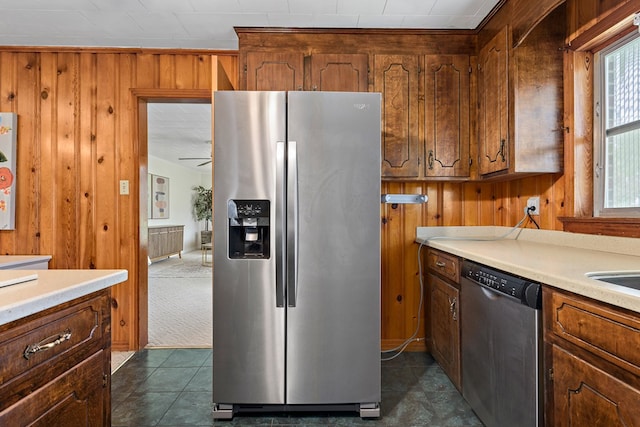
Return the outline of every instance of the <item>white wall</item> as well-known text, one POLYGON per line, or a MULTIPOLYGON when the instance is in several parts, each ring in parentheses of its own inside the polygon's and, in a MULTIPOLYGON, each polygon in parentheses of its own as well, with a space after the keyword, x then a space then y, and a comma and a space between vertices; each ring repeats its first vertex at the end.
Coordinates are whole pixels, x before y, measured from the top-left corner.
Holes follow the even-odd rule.
MULTIPOLYGON (((204 221, 196 221, 193 215, 192 200, 194 192, 193 187, 199 185, 209 189, 212 185, 211 173, 200 173, 189 168, 149 155, 148 160, 148 173, 169 178, 170 182, 169 193, 169 219, 148 219, 148 226, 159 226, 184 225, 184 252, 199 249, 199 232, 204 229, 204 221)), ((211 229, 211 223, 208 228, 211 229)))

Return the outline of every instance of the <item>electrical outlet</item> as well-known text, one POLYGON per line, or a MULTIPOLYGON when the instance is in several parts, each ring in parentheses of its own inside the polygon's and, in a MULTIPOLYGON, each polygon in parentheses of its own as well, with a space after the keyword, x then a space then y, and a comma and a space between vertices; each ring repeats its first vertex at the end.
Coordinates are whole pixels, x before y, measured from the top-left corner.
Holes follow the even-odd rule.
POLYGON ((529 212, 532 215, 540 215, 540 198, 538 197, 530 197, 527 202, 527 208, 529 208, 533 207, 534 209, 529 212))

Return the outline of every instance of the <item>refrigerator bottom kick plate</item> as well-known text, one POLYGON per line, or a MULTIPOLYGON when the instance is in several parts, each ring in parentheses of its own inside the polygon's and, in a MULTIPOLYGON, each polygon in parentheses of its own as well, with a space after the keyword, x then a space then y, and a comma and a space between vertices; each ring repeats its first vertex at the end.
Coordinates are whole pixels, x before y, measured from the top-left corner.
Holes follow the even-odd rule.
POLYGON ((353 404, 325 404, 309 405, 301 404, 297 405, 279 404, 267 404, 263 405, 257 404, 242 404, 238 405, 220 404, 213 403, 213 419, 232 419, 235 414, 244 413, 277 413, 306 412, 310 413, 345 412, 357 412, 361 418, 380 418, 380 407, 379 402, 371 403, 361 404, 357 403, 353 404))

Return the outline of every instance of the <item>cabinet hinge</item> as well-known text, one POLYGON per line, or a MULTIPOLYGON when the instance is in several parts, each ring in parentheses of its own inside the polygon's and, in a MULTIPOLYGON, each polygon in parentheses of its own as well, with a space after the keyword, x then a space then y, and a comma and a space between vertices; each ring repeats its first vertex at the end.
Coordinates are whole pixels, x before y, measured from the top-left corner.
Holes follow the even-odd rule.
POLYGON ((247 73, 247 65, 245 64, 243 68, 244 73, 247 73))
POLYGON ((554 380, 554 373, 553 368, 550 368, 548 371, 548 377, 549 381, 553 382, 554 380))
POLYGON ((468 71, 470 75, 472 72, 472 68, 474 67, 470 66, 469 65, 469 70, 468 71))
POLYGON ((103 374, 103 388, 106 388, 108 384, 108 376, 105 372, 105 374, 103 374))

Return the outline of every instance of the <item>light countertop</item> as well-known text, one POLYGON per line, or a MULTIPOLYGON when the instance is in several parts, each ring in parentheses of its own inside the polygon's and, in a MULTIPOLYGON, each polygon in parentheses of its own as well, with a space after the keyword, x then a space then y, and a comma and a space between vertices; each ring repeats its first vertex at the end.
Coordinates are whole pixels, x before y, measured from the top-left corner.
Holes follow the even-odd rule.
MULTIPOLYGON (((127 280, 129 273, 125 270, 102 270, 89 269, 85 270, 20 270, 26 275, 37 274, 37 279, 0 288, 0 326, 5 324, 69 301, 109 287, 127 280)), ((5 275, 16 275, 16 270, 0 271, 0 282, 5 275)))
POLYGON ((48 263, 52 257, 49 255, 0 255, 0 269, 26 268, 31 265, 48 263))
POLYGON ((519 229, 509 233, 510 227, 475 227, 418 227, 416 241, 437 249, 551 286, 635 311, 640 313, 640 290, 618 286, 586 277, 586 273, 599 272, 629 272, 640 273, 640 239, 582 234, 557 231, 526 229, 519 229))

